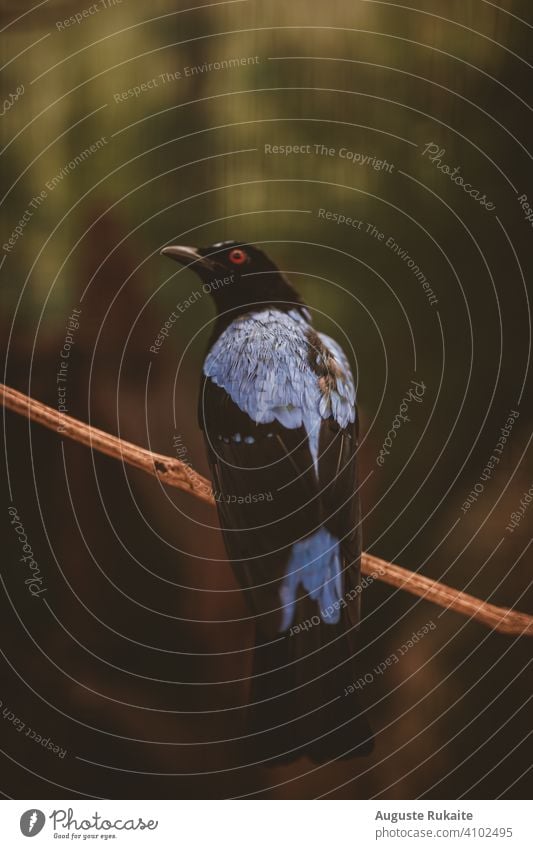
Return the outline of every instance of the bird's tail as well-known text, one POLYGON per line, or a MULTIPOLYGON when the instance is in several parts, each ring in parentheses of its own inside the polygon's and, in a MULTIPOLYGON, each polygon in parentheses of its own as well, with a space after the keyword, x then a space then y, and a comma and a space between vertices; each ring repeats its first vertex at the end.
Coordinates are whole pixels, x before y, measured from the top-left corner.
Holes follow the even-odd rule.
POLYGON ((317 614, 315 605, 306 596, 298 601, 292 627, 286 632, 271 639, 256 637, 251 697, 248 709, 248 743, 253 746, 258 759, 266 765, 292 761, 304 755, 317 762, 366 755, 373 749, 373 736, 368 722, 361 709, 357 695, 357 682, 360 675, 354 639, 356 630, 346 610, 342 610, 338 624, 325 623, 317 614))

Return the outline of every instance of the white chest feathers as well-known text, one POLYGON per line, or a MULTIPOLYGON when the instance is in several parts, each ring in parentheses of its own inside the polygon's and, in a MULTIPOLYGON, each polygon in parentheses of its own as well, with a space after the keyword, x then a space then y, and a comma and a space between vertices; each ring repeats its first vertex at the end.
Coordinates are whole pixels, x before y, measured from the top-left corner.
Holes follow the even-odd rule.
POLYGON ((310 449, 316 469, 318 461, 318 446, 321 421, 332 416, 342 428, 355 420, 355 388, 348 362, 340 347, 324 334, 315 334, 310 324, 296 311, 286 312, 269 309, 251 313, 231 323, 214 343, 204 362, 204 374, 227 392, 235 404, 257 424, 267 424, 276 420, 288 430, 304 426, 308 437, 310 449))

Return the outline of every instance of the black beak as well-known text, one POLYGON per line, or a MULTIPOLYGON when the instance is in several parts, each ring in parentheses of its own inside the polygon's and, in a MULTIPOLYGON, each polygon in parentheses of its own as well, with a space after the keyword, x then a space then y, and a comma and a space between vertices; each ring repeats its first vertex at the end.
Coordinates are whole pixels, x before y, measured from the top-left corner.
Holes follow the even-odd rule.
POLYGON ((176 245, 178 246, 168 246, 163 248, 160 253, 163 255, 175 260, 186 266, 195 265, 194 270, 204 269, 210 271, 214 271, 214 264, 207 258, 201 255, 197 248, 186 246, 176 245))

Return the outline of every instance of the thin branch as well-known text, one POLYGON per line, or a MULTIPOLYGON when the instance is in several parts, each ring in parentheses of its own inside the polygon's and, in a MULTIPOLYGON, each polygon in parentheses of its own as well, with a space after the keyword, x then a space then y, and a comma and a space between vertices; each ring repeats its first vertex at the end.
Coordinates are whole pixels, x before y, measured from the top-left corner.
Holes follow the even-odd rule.
POLYGON ((183 490, 208 503, 214 503, 210 482, 177 459, 155 453, 123 440, 62 413, 7 386, 0 384, 3 394, 3 405, 9 409, 22 415, 52 430, 56 430, 59 434, 131 465, 159 478, 163 483, 183 490))
MULTIPOLYGON (((15 390, 0 384, 2 391, 2 404, 7 408, 71 439, 142 470, 158 478, 162 483, 182 490, 207 503, 214 504, 210 482, 177 459, 151 452, 57 411, 15 390)), ((364 574, 441 606, 472 618, 501 633, 533 636, 533 616, 490 604, 424 576, 383 560, 367 553, 362 554, 362 570, 364 574)))

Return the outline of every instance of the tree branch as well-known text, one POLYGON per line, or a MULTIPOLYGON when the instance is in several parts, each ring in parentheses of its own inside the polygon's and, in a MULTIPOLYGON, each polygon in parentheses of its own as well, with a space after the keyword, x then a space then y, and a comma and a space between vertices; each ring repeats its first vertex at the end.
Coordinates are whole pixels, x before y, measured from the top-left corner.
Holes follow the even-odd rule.
MULTIPOLYGON (((7 408, 71 439, 142 470, 156 477, 164 484, 183 490, 205 502, 214 504, 210 482, 177 459, 155 453, 121 439, 57 411, 1 383, 2 403, 7 408)), ((446 608, 470 617, 501 633, 533 636, 533 616, 493 605, 424 576, 366 553, 362 554, 362 570, 364 574, 446 608)))

